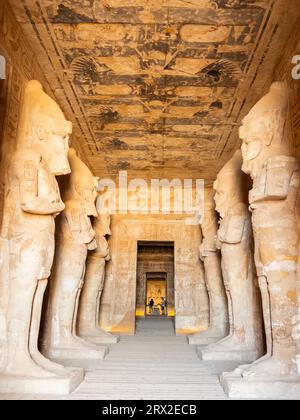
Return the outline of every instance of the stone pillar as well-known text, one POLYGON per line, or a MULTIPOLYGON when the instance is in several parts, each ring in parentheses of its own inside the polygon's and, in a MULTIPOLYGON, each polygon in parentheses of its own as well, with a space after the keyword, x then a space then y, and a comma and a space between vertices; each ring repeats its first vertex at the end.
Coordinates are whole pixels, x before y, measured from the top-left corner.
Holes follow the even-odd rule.
POLYGON ((220 360, 253 361, 262 355, 263 349, 261 305, 252 252, 252 240, 251 217, 248 210, 247 197, 247 182, 241 170, 242 158, 240 151, 237 151, 233 157, 219 173, 214 186, 216 193, 215 197, 216 209, 220 215, 220 226, 218 232, 218 244, 221 250, 222 260, 222 272, 228 301, 230 330, 228 336, 222 340, 203 349, 200 354, 204 360, 220 360))
POLYGON ((97 247, 94 251, 90 251, 87 258, 86 271, 79 307, 78 326, 78 332, 80 336, 94 343, 118 343, 119 337, 106 332, 99 327, 100 304, 105 278, 105 265, 110 259, 110 252, 107 238, 111 235, 110 226, 111 217, 108 209, 100 208, 101 198, 98 196, 97 205, 98 216, 94 218, 93 225, 97 247))
POLYGON ((299 238, 296 215, 296 202, 299 191, 299 163, 293 156, 293 143, 289 132, 288 111, 288 93, 285 83, 274 83, 269 92, 252 109, 243 121, 240 131, 240 136, 243 141, 242 149, 243 159, 243 171, 250 175, 253 181, 253 188, 250 192, 249 198, 251 208, 255 242, 255 260, 261 288, 265 327, 267 338, 267 354, 255 363, 238 369, 234 374, 223 374, 225 389, 233 396, 257 397, 300 398, 300 378, 297 374, 296 359, 296 342, 292 335, 297 309, 296 289, 297 285, 297 262, 299 238))
POLYGON ((209 297, 210 309, 210 325, 208 330, 189 336, 189 344, 207 345, 218 341, 225 337, 228 333, 228 315, 227 300, 222 275, 220 253, 216 246, 216 237, 218 228, 217 215, 215 211, 214 194, 213 190, 206 190, 205 199, 205 211, 203 220, 201 224, 203 239, 202 243, 199 248, 199 254, 204 265, 205 277, 205 281, 209 297))
POLYGON ((7 246, 9 258, 4 270, 2 265, 1 291, 4 295, 1 300, 2 311, 5 315, 4 354, 1 365, 0 384, 0 392, 13 393, 69 393, 83 380, 83 370, 68 370, 44 358, 38 350, 38 339, 43 299, 53 261, 54 251, 54 219, 64 208, 55 176, 70 173, 68 158, 68 138, 73 127, 65 118, 59 107, 43 90, 39 82, 30 80, 25 89, 19 126, 19 132, 17 148, 7 168, 6 181, 6 197, 1 235, 7 246))
POLYGON ((48 304, 42 340, 43 353, 52 359, 63 362, 64 364, 81 365, 83 359, 96 360, 103 359, 107 352, 107 348, 96 345, 80 338, 77 334, 77 317, 79 300, 84 281, 85 267, 88 250, 96 249, 95 233, 91 224, 90 216, 96 216, 95 200, 96 196, 94 179, 91 173, 84 163, 78 158, 74 150, 70 148, 69 157, 72 172, 68 180, 62 188, 62 196, 65 203, 65 209, 58 220, 56 240, 56 254, 50 284, 48 304))

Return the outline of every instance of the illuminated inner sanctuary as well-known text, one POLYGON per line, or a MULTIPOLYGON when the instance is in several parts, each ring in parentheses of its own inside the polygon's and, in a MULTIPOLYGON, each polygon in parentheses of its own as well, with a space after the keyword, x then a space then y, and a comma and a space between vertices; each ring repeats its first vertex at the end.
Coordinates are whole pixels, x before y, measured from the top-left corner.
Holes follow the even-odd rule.
POLYGON ((0 399, 196 400, 211 399, 300 399, 300 149, 300 0, 0 0, 0 399))

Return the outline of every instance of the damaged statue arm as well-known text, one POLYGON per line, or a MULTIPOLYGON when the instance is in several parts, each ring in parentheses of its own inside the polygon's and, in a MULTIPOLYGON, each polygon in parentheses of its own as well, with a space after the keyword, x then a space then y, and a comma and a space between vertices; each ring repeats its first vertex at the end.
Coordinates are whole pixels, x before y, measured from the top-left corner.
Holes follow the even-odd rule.
POLYGON ((241 243, 243 237, 245 225, 245 214, 241 213, 235 214, 228 216, 226 221, 220 229, 219 233, 218 238, 222 242, 230 244, 236 244, 241 243))
POLYGON ((21 175, 19 175, 20 188, 21 208, 24 212, 35 214, 45 215, 52 214, 57 214, 61 212, 65 207, 63 202, 59 199, 51 197, 47 198, 39 196, 38 179, 38 175, 39 169, 34 161, 25 161, 24 164, 24 173, 21 175))
POLYGON ((95 237, 95 233, 92 228, 91 223, 89 219, 85 214, 82 209, 80 204, 75 202, 69 203, 71 202, 66 202, 66 207, 65 214, 68 224, 71 233, 78 243, 85 244, 89 244, 93 241, 95 237))
POLYGON ((288 196, 291 185, 291 182, 294 172, 298 170, 298 164, 294 158, 277 156, 270 159, 267 164, 267 172, 265 190, 265 196, 261 199, 266 200, 285 200, 288 196))

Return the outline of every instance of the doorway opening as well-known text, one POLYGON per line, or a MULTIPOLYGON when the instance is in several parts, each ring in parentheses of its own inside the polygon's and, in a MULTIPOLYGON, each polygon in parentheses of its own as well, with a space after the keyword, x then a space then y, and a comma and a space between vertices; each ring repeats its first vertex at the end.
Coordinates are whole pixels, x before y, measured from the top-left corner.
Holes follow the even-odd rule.
POLYGON ((146 316, 167 316, 167 273, 146 273, 146 293, 145 312, 146 316))
POLYGON ((136 318, 174 318, 175 314, 174 305, 174 242, 150 241, 138 241, 137 248, 137 278, 136 301, 136 318))

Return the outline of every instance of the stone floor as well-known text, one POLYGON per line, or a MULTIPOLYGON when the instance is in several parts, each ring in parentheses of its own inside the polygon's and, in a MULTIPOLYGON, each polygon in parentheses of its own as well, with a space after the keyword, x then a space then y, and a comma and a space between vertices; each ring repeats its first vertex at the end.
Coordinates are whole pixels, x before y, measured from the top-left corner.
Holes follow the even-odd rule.
POLYGON ((175 336, 172 320, 164 318, 140 319, 137 323, 137 332, 135 336, 123 336, 118 344, 112 346, 109 354, 106 359, 98 364, 97 368, 90 368, 86 374, 85 380, 73 394, 69 396, 25 395, 0 395, 0 400, 7 399, 68 399, 72 400, 83 399, 91 400, 132 399, 146 399, 155 400, 164 399, 177 400, 192 399, 196 400, 211 399, 227 399, 219 383, 218 374, 225 370, 231 370, 235 367, 229 363, 219 363, 203 362, 198 359, 194 346, 189 345, 185 336, 175 336))

